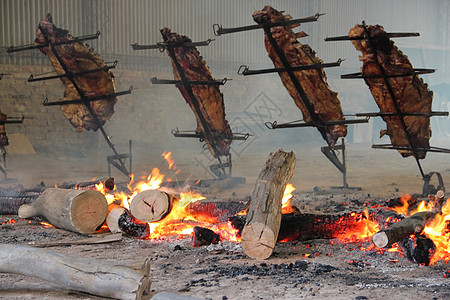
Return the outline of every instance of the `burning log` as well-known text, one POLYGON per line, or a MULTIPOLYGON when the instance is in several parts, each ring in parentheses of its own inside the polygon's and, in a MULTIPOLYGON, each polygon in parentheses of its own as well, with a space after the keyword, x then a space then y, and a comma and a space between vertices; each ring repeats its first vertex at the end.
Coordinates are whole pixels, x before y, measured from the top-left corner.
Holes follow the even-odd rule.
POLYGON ((429 199, 432 201, 433 205, 433 211, 437 213, 441 213, 442 211, 442 207, 444 203, 445 199, 445 192, 441 190, 440 190, 434 195, 429 195, 429 199))
POLYGON ((205 245, 216 244, 220 242, 218 241, 221 241, 220 235, 209 229, 198 226, 194 226, 193 241, 193 247, 199 247, 205 245))
MULTIPOLYGON (((361 231, 361 227, 365 227, 364 216, 360 213, 348 213, 339 215, 307 214, 297 213, 282 214, 280 227, 278 235, 277 242, 284 242, 297 240, 302 241, 317 239, 329 239, 338 238, 349 232, 356 232, 361 231)), ((230 221, 233 228, 238 230, 238 235, 241 235, 247 216, 245 215, 236 215, 229 218, 230 221)))
POLYGON ((428 266, 435 251, 436 247, 433 241, 429 238, 423 235, 415 235, 415 236, 407 238, 399 242, 403 252, 407 258, 411 261, 419 264, 428 266))
POLYGON ((49 188, 40 195, 35 201, 30 204, 25 204, 20 207, 18 212, 19 218, 28 218, 38 216, 44 217, 48 222, 56 227, 79 233, 94 233, 104 222, 106 218, 108 210, 108 206, 107 201, 103 194, 97 191, 91 190, 72 190, 53 188, 49 188))
POLYGON ((142 239, 148 238, 150 234, 149 224, 141 221, 137 219, 131 214, 129 210, 119 205, 113 203, 108 205, 108 215, 106 219, 106 223, 111 232, 114 233, 122 232, 128 235, 142 239))
POLYGON ((34 277, 49 281, 64 289, 80 291, 104 297, 108 297, 118 299, 142 299, 142 294, 148 294, 150 287, 150 280, 149 276, 150 268, 150 261, 146 260, 142 266, 137 267, 129 266, 116 262, 112 262, 102 259, 72 256, 43 249, 29 246, 18 245, 0 244, 0 273, 11 273, 34 277))
POLYGON ((393 224, 389 226, 389 227, 378 232, 373 235, 372 240, 375 246, 379 248, 384 248, 409 237, 410 235, 415 234, 420 234, 425 227, 428 222, 431 221, 436 214, 435 212, 426 211, 416 213, 411 216, 393 224))
POLYGON ((251 195, 251 203, 247 213, 247 220, 242 232, 241 240, 244 251, 249 257, 259 259, 267 259, 272 253, 277 240, 279 230, 281 222, 281 215, 282 198, 287 182, 292 176, 296 161, 295 154, 292 152, 288 153, 281 150, 270 154, 266 163, 257 180, 251 195))
POLYGON ((161 220, 167 216, 172 209, 172 205, 173 197, 162 191, 156 190, 146 190, 136 195, 132 200, 130 207, 130 211, 132 215, 140 221, 149 223, 154 222, 161 220))

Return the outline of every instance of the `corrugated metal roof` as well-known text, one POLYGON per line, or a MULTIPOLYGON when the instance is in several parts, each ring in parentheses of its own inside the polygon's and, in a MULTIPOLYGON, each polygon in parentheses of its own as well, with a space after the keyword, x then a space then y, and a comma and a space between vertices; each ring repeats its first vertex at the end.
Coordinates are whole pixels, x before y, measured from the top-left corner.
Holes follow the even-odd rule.
MULTIPOLYGON (((151 71, 171 68, 167 55, 156 50, 133 51, 130 43, 153 44, 161 41, 160 28, 167 27, 196 41, 215 39, 208 47, 202 47, 198 49, 213 69, 216 65, 223 72, 235 72, 241 64, 257 67, 272 66, 263 45, 263 32, 259 30, 230 34, 215 37, 213 33, 213 24, 219 24, 225 27, 236 27, 255 24, 251 17, 252 12, 263 8, 267 1, 263 0, 229 0, 225 1, 211 0, 194 0, 190 1, 168 0, 135 0, 131 1, 115 0, 0 0, 0 48, 0 64, 48 64, 46 58, 36 50, 11 55, 4 52, 7 47, 33 43, 36 26, 49 11, 53 16, 54 21, 57 26, 68 30, 75 36, 94 33, 98 30, 102 33, 97 41, 88 42, 101 56, 108 60, 119 58, 120 62, 118 67, 151 71)), ((442 62, 447 66, 449 44, 448 15, 449 7, 447 0, 381 0, 377 1, 361 0, 344 0, 340 1, 326 0, 311 1, 303 0, 269 1, 272 6, 280 10, 284 10, 295 18, 307 17, 319 13, 326 13, 317 22, 302 24, 301 29, 310 35, 300 41, 310 45, 324 61, 334 61, 340 58, 346 59, 343 67, 347 70, 359 69, 358 53, 349 42, 325 42, 323 38, 330 36, 345 35, 356 23, 381 24, 388 31, 420 32, 420 38, 400 39, 395 42, 401 48, 404 44, 406 51, 415 66, 414 60, 418 62, 418 67, 439 67, 443 69, 442 62)), ((445 66, 445 75, 449 72, 445 66)))

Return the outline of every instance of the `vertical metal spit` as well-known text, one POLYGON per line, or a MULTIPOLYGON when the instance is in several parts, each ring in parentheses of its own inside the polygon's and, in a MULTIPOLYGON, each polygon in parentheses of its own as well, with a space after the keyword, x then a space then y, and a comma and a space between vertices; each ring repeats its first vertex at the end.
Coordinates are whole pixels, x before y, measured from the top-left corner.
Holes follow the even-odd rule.
MULTIPOLYGON (((192 89, 192 85, 222 85, 226 83, 227 79, 210 81, 193 81, 188 79, 175 54, 174 48, 181 47, 208 46, 212 40, 210 39, 200 42, 170 43, 161 30, 164 42, 153 45, 139 45, 136 43, 131 45, 134 50, 157 49, 161 51, 167 50, 169 55, 175 66, 180 77, 180 80, 163 80, 152 77, 150 81, 154 84, 182 84, 190 98, 200 122, 204 130, 204 135, 200 135, 197 133, 191 133, 181 132, 178 130, 172 130, 172 134, 176 137, 190 137, 199 138, 201 142, 207 138, 216 158, 219 163, 209 166, 211 172, 219 179, 231 178, 232 172, 232 166, 231 153, 225 156, 226 160, 225 162, 222 161, 220 153, 217 148, 214 137, 211 132, 211 130, 199 107, 192 89)), ((246 140, 251 134, 247 134, 231 133, 233 134, 230 136, 221 135, 227 138, 234 140, 246 140)))
MULTIPOLYGON (((365 75, 360 73, 356 73, 341 75, 341 79, 372 78, 382 78, 388 91, 396 112, 390 113, 360 113, 356 115, 369 117, 374 116, 395 116, 399 118, 401 124, 409 145, 409 148, 397 147, 388 147, 372 145, 373 148, 399 149, 411 150, 412 152, 420 173, 424 182, 422 193, 423 197, 436 192, 431 190, 430 181, 432 177, 435 173, 438 180, 438 185, 437 190, 441 189, 445 191, 445 189, 441 174, 437 172, 432 172, 428 174, 424 173, 422 166, 418 157, 418 153, 419 149, 413 144, 411 136, 407 129, 406 123, 404 119, 405 116, 420 116, 425 117, 438 116, 448 116, 448 112, 438 112, 422 113, 418 112, 414 113, 403 113, 400 109, 394 92, 388 78, 410 76, 420 74, 434 73, 434 69, 413 69, 412 73, 396 75, 387 75, 378 59, 378 53, 373 45, 375 37, 371 37, 368 30, 364 20, 362 24, 365 33, 363 38, 345 36, 326 38, 325 41, 338 41, 364 39, 369 43, 375 57, 375 61, 380 71, 381 75, 365 75)), ((419 36, 419 33, 387 33, 388 38, 405 37, 412 37, 419 36)), ((450 150, 441 148, 430 147, 427 149, 420 148, 421 151, 433 152, 450 153, 450 150)))
MULTIPOLYGON (((343 176, 343 184, 342 188, 350 188, 346 181, 345 144, 342 138, 342 145, 330 145, 326 137, 325 126, 344 124, 367 123, 369 119, 349 120, 340 120, 324 122, 319 118, 305 92, 301 84, 295 76, 294 71, 317 69, 329 67, 339 66, 342 61, 341 59, 334 63, 317 64, 302 66, 293 66, 291 65, 273 37, 271 31, 272 27, 282 26, 317 21, 322 14, 316 14, 314 16, 286 21, 254 25, 234 28, 222 28, 219 24, 214 24, 213 28, 216 35, 252 30, 262 28, 264 31, 269 41, 283 65, 283 68, 279 68, 260 70, 249 70, 247 66, 241 66, 238 71, 238 74, 247 75, 252 75, 279 72, 287 72, 288 75, 309 113, 312 120, 311 122, 297 123, 297 121, 281 124, 277 124, 277 122, 266 122, 266 126, 270 129, 304 127, 316 127, 320 133, 323 139, 327 142, 328 146, 321 148, 322 153, 336 166, 343 176), (338 158, 335 150, 342 150, 342 163, 338 158)), ((358 186, 353 189, 360 189, 358 186)))
MULTIPOLYGON (((38 27, 43 35, 46 43, 42 45, 28 45, 15 47, 13 46, 9 47, 7 51, 8 53, 41 48, 50 46, 52 51, 65 73, 65 74, 40 78, 34 78, 32 74, 28 80, 29 81, 36 81, 52 79, 64 77, 68 78, 74 86, 80 97, 79 99, 66 101, 48 102, 46 99, 43 104, 44 106, 59 105, 66 105, 70 104, 81 103, 86 107, 94 122, 99 129, 108 145, 114 153, 114 161, 117 161, 118 163, 113 164, 118 170, 128 177, 131 175, 131 166, 128 172, 123 160, 126 156, 131 158, 131 153, 124 155, 120 155, 116 150, 114 145, 101 124, 97 115, 90 105, 90 102, 95 101, 112 98, 114 97, 131 93, 132 87, 129 90, 91 98, 87 97, 79 87, 74 79, 76 76, 109 69, 114 68, 117 63, 117 60, 113 66, 84 71, 77 73, 70 72, 58 53, 56 46, 74 43, 80 43, 85 40, 97 39, 100 34, 100 31, 95 34, 81 37, 77 37, 69 41, 54 43, 50 43, 48 37, 42 27, 39 24, 38 27)), ((108 168, 110 166, 112 159, 108 158, 108 168)))

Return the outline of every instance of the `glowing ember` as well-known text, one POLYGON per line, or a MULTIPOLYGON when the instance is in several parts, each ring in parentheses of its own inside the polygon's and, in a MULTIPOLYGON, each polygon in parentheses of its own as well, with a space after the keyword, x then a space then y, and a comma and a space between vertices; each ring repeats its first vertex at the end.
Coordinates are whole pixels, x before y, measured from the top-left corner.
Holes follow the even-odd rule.
POLYGON ((45 227, 45 228, 54 227, 54 226, 46 222, 41 222, 39 223, 45 227))
POLYGON ((345 221, 348 223, 345 227, 349 230, 346 230, 337 234, 336 237, 341 242, 350 243, 354 243, 363 241, 367 241, 371 236, 379 230, 379 224, 374 220, 370 216, 366 208, 362 213, 351 213, 350 216, 340 218, 342 222, 344 218, 348 219, 345 221), (354 220, 350 223, 349 220, 354 220))

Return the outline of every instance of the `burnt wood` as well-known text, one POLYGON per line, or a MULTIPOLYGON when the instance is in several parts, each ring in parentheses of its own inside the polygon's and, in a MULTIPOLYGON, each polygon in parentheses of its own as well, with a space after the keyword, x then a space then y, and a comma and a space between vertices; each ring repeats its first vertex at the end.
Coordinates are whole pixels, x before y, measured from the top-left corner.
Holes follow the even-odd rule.
POLYGON ((431 221, 436 214, 435 212, 425 211, 427 212, 420 212, 413 214, 413 215, 398 222, 394 223, 387 228, 382 230, 378 232, 373 235, 372 240, 375 246, 379 248, 387 247, 408 237, 413 234, 420 234, 425 227, 427 222, 431 221))
POLYGON ((108 227, 112 233, 116 233, 121 232, 127 235, 135 237, 141 239, 147 239, 150 235, 150 231, 149 224, 141 221, 137 219, 131 214, 129 210, 119 205, 113 203, 108 205, 108 215, 106 219, 106 223, 108 227))
POLYGON ((193 237, 193 247, 198 247, 206 245, 214 244, 218 244, 221 240, 220 235, 211 230, 210 229, 198 226, 194 226, 193 237))

